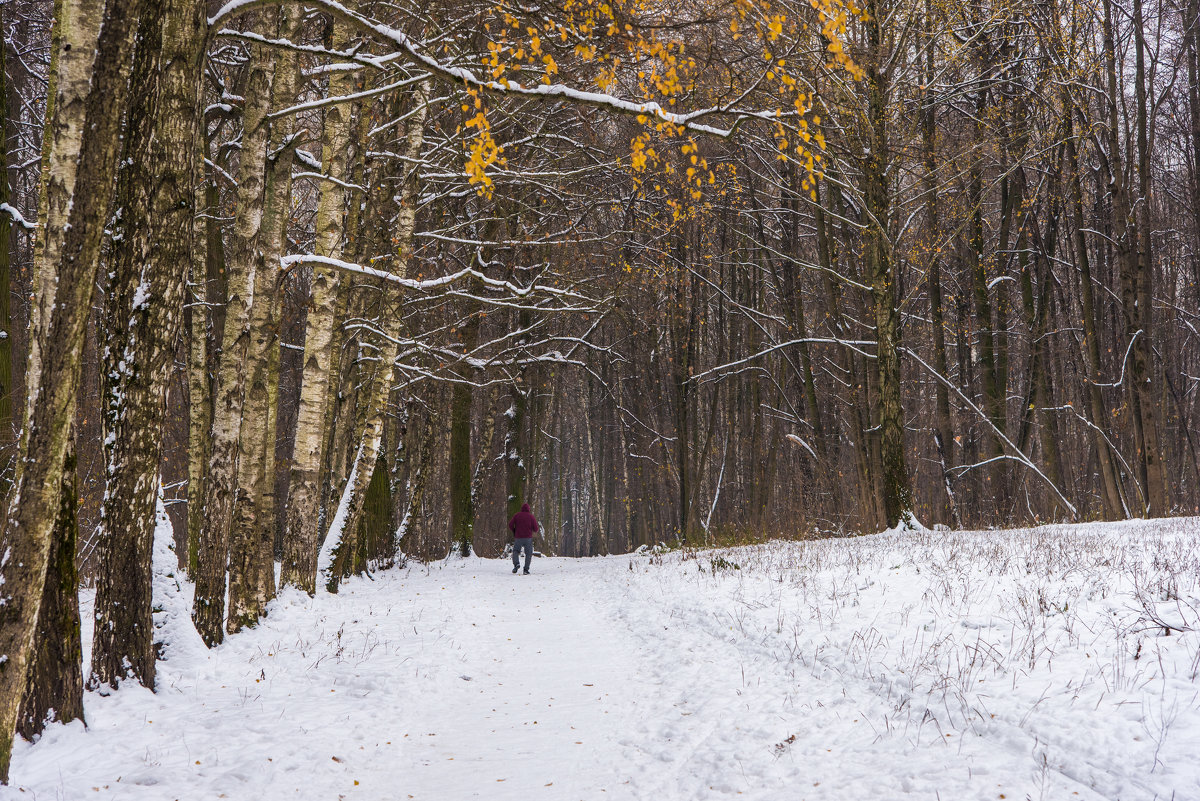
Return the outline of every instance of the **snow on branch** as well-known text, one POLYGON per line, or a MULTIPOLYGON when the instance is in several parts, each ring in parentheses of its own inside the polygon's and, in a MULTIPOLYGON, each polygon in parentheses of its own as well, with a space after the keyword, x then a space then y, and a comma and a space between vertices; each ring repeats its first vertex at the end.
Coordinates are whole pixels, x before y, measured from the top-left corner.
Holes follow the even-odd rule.
MULTIPOLYGON (((776 121, 776 111, 750 111, 728 106, 714 106, 685 113, 671 112, 655 101, 636 102, 622 99, 607 93, 582 90, 562 84, 550 83, 527 86, 512 80, 488 80, 463 67, 446 64, 426 53, 404 32, 368 18, 334 0, 307 0, 309 4, 396 45, 407 58, 432 74, 470 88, 497 95, 514 95, 550 100, 564 100, 605 109, 627 115, 648 117, 693 131, 722 138, 731 138, 740 123, 748 119, 776 121), (719 128, 700 121, 715 116, 732 116, 734 121, 728 128, 719 128)), ((213 28, 230 18, 264 6, 279 4, 283 0, 229 0, 207 23, 213 28)))
POLYGON ((1123 359, 1119 376, 1116 381, 1109 383, 1093 382, 1086 378, 1084 379, 1098 387, 1117 387, 1122 385, 1125 380, 1125 373, 1128 362, 1129 356, 1136 341, 1143 333, 1143 329, 1138 329, 1130 339, 1123 359))
POLYGON ((310 254, 294 254, 280 257, 281 269, 285 272, 298 265, 333 268, 345 272, 361 274, 384 280, 409 289, 418 290, 428 290, 446 287, 466 278, 477 281, 489 288, 504 291, 520 297, 540 292, 571 299, 592 302, 592 299, 572 291, 550 286, 535 284, 525 287, 490 277, 470 267, 442 277, 418 280, 402 277, 386 271, 337 259, 310 254))
POLYGON ((12 219, 17 224, 27 231, 35 230, 38 226, 37 223, 31 223, 25 219, 19 210, 7 203, 0 203, 0 211, 6 212, 12 219))
POLYGON ((424 74, 387 84, 383 86, 346 95, 335 96, 302 103, 270 113, 267 117, 272 120, 306 111, 317 109, 328 106, 365 99, 410 86, 426 80, 428 76, 424 74))
POLYGON ((305 171, 293 172, 292 179, 305 178, 328 181, 346 189, 365 193, 368 190, 364 186, 341 180, 321 172, 305 171))
POLYGON ((764 357, 771 353, 804 343, 815 344, 836 344, 848 347, 866 358, 875 358, 875 354, 862 351, 859 346, 876 346, 876 342, 872 340, 849 340, 827 337, 807 337, 790 340, 768 347, 750 356, 723 364, 692 376, 688 380, 697 382, 706 377, 715 374, 719 377, 724 377, 724 372, 764 357))
POLYGON ((252 32, 227 29, 216 30, 215 36, 234 39, 277 47, 311 55, 327 56, 336 58, 356 64, 381 70, 386 69, 388 63, 401 57, 402 53, 393 53, 377 57, 364 55, 356 52, 340 51, 322 47, 296 43, 287 39, 271 38, 252 32))
POLYGON ((321 162, 312 153, 300 148, 295 148, 295 155, 298 161, 311 169, 320 173, 324 173, 324 168, 321 162))

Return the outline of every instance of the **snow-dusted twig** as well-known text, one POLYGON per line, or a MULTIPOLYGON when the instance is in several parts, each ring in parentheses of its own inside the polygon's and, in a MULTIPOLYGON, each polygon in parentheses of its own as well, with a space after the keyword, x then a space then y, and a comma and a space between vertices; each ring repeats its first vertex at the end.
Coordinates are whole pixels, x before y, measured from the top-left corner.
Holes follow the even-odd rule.
MULTIPOLYGON (((650 118, 696 132, 721 138, 730 138, 742 122, 753 119, 774 122, 780 117, 776 110, 748 110, 725 106, 714 106, 683 113, 670 111, 655 101, 629 101, 607 93, 584 90, 558 83, 542 83, 527 86, 513 80, 493 80, 481 78, 469 69, 444 63, 426 52, 409 36, 402 31, 371 19, 334 0, 309 0, 309 5, 319 8, 367 32, 396 45, 408 60, 440 78, 481 91, 497 95, 511 95, 550 100, 563 100, 601 108, 625 115, 650 118), (718 116, 733 118, 728 127, 717 127, 701 121, 718 116)), ((284 0, 231 0, 207 21, 210 27, 215 27, 233 17, 260 7, 279 4, 284 0)))
POLYGON ((13 221, 24 229, 30 231, 34 230, 38 227, 37 223, 30 222, 24 218, 20 211, 8 203, 0 203, 0 210, 6 213, 11 217, 13 221))

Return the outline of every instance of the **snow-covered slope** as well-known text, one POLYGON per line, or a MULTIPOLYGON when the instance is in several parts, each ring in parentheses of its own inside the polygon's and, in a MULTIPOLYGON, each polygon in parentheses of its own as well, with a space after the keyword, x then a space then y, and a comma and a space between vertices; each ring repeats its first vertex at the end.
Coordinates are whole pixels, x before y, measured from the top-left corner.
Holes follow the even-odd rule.
POLYGON ((457 560, 348 582, 339 596, 281 597, 261 626, 208 653, 190 638, 185 618, 174 614, 166 624, 172 641, 156 695, 136 687, 85 699, 90 726, 52 727, 38 744, 17 746, 8 798, 233 799, 754 799, 1200 799, 1200 519, 976 533, 923 532, 729 550, 580 560, 538 559, 532 577, 514 576, 505 561, 457 560))

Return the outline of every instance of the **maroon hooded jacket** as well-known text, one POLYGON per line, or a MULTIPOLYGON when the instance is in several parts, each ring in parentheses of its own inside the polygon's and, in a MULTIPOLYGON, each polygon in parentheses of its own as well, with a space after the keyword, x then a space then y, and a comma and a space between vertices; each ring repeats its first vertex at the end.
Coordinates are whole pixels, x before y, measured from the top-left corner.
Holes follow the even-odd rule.
POLYGON ((522 505, 521 510, 513 516, 509 522, 508 526, 515 539, 530 539, 538 530, 538 522, 530 510, 528 503, 522 505))

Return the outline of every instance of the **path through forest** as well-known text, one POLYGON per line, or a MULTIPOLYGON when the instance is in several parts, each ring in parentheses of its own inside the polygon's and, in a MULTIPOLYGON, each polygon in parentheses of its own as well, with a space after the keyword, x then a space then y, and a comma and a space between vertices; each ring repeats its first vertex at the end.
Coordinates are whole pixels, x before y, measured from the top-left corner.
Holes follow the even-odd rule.
POLYGON ((582 559, 536 558, 531 576, 511 575, 508 561, 455 558, 348 581, 337 596, 292 594, 277 600, 261 625, 207 651, 189 624, 187 586, 160 581, 155 592, 168 648, 155 695, 132 684, 107 697, 87 693, 89 726, 51 726, 38 745, 18 745, 10 797, 84 799, 474 799, 847 799, 923 798, 1142 799, 1200 797, 1200 705, 1196 691, 1200 649, 1200 519, 1034 529, 1025 532, 921 533, 715 551, 582 559), (1171 586, 1173 601, 1136 596, 1138 587, 1171 586), (1182 630, 1165 637, 1148 614, 1182 630))
POLYGON ((643 685, 629 633, 598 603, 586 572, 573 560, 538 559, 532 576, 512 575, 503 561, 455 561, 413 578, 423 594, 434 594, 413 630, 432 625, 439 633, 422 643, 419 665, 410 675, 419 691, 404 709, 403 719, 421 727, 410 734, 397 779, 416 798, 582 798, 616 790, 623 780, 621 739, 643 685))

